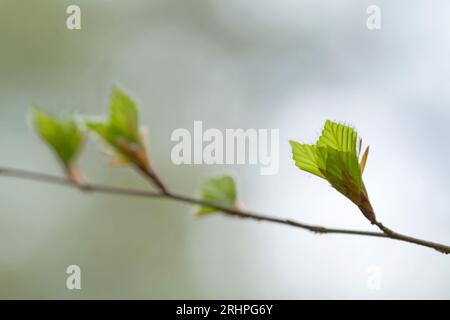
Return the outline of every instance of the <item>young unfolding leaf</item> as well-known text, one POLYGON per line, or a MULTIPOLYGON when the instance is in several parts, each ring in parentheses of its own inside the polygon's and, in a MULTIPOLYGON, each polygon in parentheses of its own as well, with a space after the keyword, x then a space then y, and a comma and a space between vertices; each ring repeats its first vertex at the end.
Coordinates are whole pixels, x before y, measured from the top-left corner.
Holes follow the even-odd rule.
POLYGON ((109 129, 111 133, 117 136, 123 136, 130 142, 140 145, 142 144, 139 134, 139 124, 138 111, 135 103, 126 94, 114 88, 110 103, 110 114, 109 129))
MULTIPOLYGON (((202 188, 201 195, 201 199, 205 201, 226 207, 235 208, 237 203, 237 192, 235 183, 232 177, 228 176, 223 176, 223 177, 211 179, 205 182, 202 188)), ((201 215, 213 213, 219 211, 218 209, 202 206, 198 208, 197 214, 201 215)))
POLYGON ((315 145, 301 144, 295 141, 290 141, 294 159, 296 166, 303 170, 311 173, 326 180, 337 190, 348 198, 359 207, 362 212, 372 223, 376 222, 375 214, 369 200, 365 186, 362 179, 362 175, 367 159, 368 149, 365 151, 359 164, 358 159, 361 148, 361 138, 357 147, 358 136, 355 130, 348 126, 330 121, 326 121, 324 128, 321 135, 315 145))
POLYGON ((316 155, 318 151, 316 145, 311 145, 301 144, 295 141, 290 140, 290 143, 292 148, 293 156, 296 166, 321 178, 325 178, 318 166, 316 162, 316 155))
POLYGON ((81 132, 76 122, 73 118, 59 119, 53 116, 39 108, 36 107, 32 109, 32 116, 35 129, 39 135, 49 146, 55 153, 63 166, 66 172, 72 180, 80 182, 80 175, 75 164, 76 159, 83 146, 85 139, 85 134, 81 132))
POLYGON ((138 110, 135 103, 124 93, 117 89, 113 89, 110 102, 109 111, 109 117, 107 121, 98 122, 92 121, 87 121, 87 127, 103 139, 116 153, 116 157, 112 162, 117 163, 119 158, 121 163, 132 163, 144 170, 149 170, 149 163, 147 155, 147 151, 144 142, 141 129, 139 127, 139 121, 138 110))

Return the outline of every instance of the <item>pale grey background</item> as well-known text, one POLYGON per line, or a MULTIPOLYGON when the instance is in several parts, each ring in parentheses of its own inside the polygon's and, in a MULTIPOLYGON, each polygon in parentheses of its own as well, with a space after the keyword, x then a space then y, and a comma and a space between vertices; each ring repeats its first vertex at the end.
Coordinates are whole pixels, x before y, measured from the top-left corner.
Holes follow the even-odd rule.
MULTIPOLYGON (((347 121, 355 126, 372 149, 364 177, 379 219, 400 232, 450 244, 449 122, 450 118, 450 4, 446 1, 302 1, 298 0, 156 1, 50 1, 0 0, 0 164, 52 173, 61 172, 51 154, 29 129, 25 117, 30 104, 39 104, 56 112, 103 113, 113 83, 122 86, 141 104, 143 122, 150 127, 152 162, 172 189, 193 195, 207 177, 231 172, 238 180, 241 200, 247 208, 311 223, 371 230, 370 225, 349 201, 330 188, 325 182, 297 170, 290 159, 288 138, 313 143, 325 119, 347 121), (179 127, 192 128, 194 120, 203 120, 206 127, 227 128, 277 128, 281 129, 280 172, 274 176, 260 176, 257 166, 175 166, 170 163, 170 132, 179 127), (82 7, 82 31, 70 31, 65 28, 65 6, 75 3, 82 7), (373 32, 366 29, 366 8, 373 3, 382 8, 382 30, 373 32)), ((428 249, 393 241, 342 236, 319 236, 287 227, 215 216, 207 219, 195 219, 189 206, 161 201, 81 194, 69 189, 0 177, 0 298, 294 298, 450 298, 450 258, 428 249), (82 291, 65 290, 65 268, 72 263, 82 266, 82 291), (371 265, 381 269, 381 290, 369 290, 366 285, 371 265)), ((89 143, 81 159, 82 167, 91 181, 146 188, 147 184, 129 169, 108 169, 96 143, 89 143)))

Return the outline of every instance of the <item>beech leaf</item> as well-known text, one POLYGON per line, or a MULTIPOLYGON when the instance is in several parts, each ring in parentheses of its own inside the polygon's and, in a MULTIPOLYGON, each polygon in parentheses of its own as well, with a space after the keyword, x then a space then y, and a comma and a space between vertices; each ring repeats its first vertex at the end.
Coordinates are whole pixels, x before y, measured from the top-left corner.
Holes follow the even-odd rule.
POLYGON ((362 174, 367 160, 368 148, 364 153, 359 164, 358 159, 362 143, 354 129, 348 126, 327 120, 321 135, 315 145, 301 144, 295 141, 290 141, 292 149, 293 159, 297 167, 303 170, 313 174, 328 181, 332 187, 348 198, 359 207, 363 213, 372 223, 376 222, 375 214, 370 203, 366 189, 362 178, 362 174))
POLYGON ((141 134, 142 130, 139 126, 139 115, 137 106, 131 98, 121 91, 114 87, 111 97, 109 108, 109 116, 107 120, 103 121, 87 121, 86 124, 89 129, 94 132, 109 145, 121 160, 122 163, 133 163, 142 169, 148 169, 149 165, 146 148, 144 144, 144 140, 141 134))
POLYGON ((32 108, 32 117, 35 129, 38 134, 49 146, 55 153, 65 168, 71 167, 83 146, 85 139, 85 134, 81 132, 75 120, 71 117, 64 119, 59 119, 37 107, 32 108))
MULTIPOLYGON (((236 208, 237 200, 237 192, 235 183, 233 178, 229 176, 222 176, 224 177, 214 178, 209 180, 205 182, 202 188, 201 193, 201 199, 224 207, 236 208)), ((219 210, 210 207, 202 206, 198 208, 197 214, 202 215, 218 212, 219 210)))

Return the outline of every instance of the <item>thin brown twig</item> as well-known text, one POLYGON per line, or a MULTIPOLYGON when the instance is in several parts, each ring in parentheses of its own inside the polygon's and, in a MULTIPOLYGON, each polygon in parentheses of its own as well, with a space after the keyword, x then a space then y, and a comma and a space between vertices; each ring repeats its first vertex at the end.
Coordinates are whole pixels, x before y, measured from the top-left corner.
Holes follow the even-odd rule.
POLYGON ((152 198, 159 198, 182 202, 197 205, 211 207, 216 209, 227 215, 232 216, 259 221, 265 221, 299 228, 321 234, 343 234, 384 238, 402 241, 434 249, 445 254, 450 254, 450 246, 419 239, 394 232, 379 222, 374 224, 383 232, 378 232, 355 230, 329 228, 321 226, 306 224, 288 219, 284 219, 262 214, 239 210, 239 209, 227 207, 214 203, 170 192, 165 189, 158 191, 146 191, 142 190, 108 186, 96 184, 88 184, 81 186, 77 186, 67 178, 43 173, 12 168, 0 167, 0 176, 5 176, 54 184, 77 188, 85 192, 101 193, 106 194, 141 197, 152 198))

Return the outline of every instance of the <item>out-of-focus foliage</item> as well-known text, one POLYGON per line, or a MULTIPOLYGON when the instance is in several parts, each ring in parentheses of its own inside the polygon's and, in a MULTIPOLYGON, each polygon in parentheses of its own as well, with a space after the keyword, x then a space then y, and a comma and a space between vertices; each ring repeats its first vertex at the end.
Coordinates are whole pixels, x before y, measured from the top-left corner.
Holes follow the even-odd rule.
MULTIPOLYGON (((202 188, 201 195, 202 200, 204 200, 216 204, 231 208, 236 206, 237 196, 237 191, 235 183, 233 178, 229 176, 222 176, 224 177, 214 178, 209 180, 205 182, 202 188)), ((217 212, 218 210, 214 208, 202 206, 198 209, 197 214, 202 215, 217 212)))
POLYGON ((50 147, 55 153, 63 165, 67 168, 71 167, 76 158, 79 154, 85 140, 85 134, 81 132, 74 118, 70 117, 65 119, 59 119, 46 112, 39 108, 36 107, 32 109, 32 115, 35 129, 39 135, 50 147))
POLYGON ((109 110, 109 118, 105 121, 89 121, 86 123, 88 128, 94 132, 104 140, 116 153, 112 163, 134 163, 139 167, 145 169, 149 166, 143 133, 139 126, 139 116, 137 107, 134 101, 122 91, 114 88, 111 96, 109 110))

